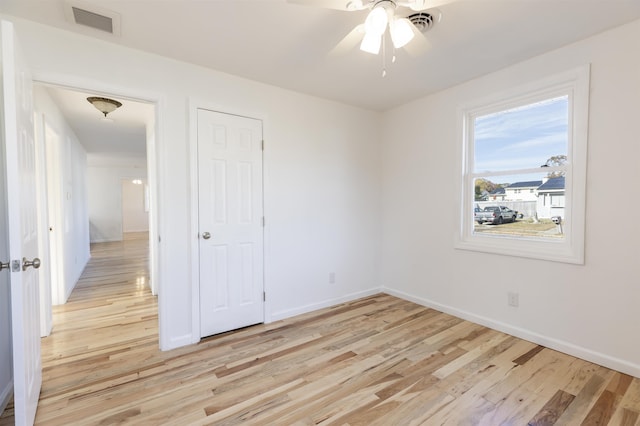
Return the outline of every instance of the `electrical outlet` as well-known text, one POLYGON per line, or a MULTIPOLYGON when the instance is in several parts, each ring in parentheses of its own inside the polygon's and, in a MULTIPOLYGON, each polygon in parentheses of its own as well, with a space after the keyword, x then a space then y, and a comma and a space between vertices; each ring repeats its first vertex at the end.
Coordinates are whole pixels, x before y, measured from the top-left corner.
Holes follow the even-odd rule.
POLYGON ((335 272, 331 272, 330 274, 329 272, 329 283, 331 284, 335 284, 336 280, 336 276, 335 272))
POLYGON ((508 292, 508 305, 512 307, 518 307, 519 305, 519 294, 517 293, 512 292, 508 292))

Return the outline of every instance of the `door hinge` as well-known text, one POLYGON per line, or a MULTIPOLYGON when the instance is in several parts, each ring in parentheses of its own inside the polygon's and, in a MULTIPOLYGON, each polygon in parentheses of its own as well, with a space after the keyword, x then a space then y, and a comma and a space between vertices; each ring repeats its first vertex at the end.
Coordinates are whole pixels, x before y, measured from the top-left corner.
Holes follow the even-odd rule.
POLYGON ((263 292, 263 301, 266 301, 266 292, 263 292))
POLYGON ((262 220, 262 227, 265 227, 265 218, 263 215, 262 220))
POLYGON ((261 142, 261 147, 262 151, 264 151, 265 143, 263 139, 261 142))

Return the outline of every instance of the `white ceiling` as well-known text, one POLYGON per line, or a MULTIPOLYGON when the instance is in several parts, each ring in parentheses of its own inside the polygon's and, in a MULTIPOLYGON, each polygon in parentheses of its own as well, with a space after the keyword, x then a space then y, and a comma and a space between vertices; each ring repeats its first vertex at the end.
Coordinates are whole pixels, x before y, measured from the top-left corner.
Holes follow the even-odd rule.
MULTIPOLYGON (((1 0, 0 12, 130 47, 151 52, 239 76, 285 88, 374 110, 385 110, 491 72, 619 25, 640 18, 640 0, 461 0, 438 6, 442 20, 425 34, 430 48, 420 56, 412 56, 403 51, 398 52, 396 63, 387 66, 388 76, 381 78, 382 58, 359 51, 357 47, 343 55, 328 55, 332 48, 357 25, 364 21, 367 11, 347 12, 289 3, 281 0, 71 0, 82 7, 118 14, 121 18, 121 36, 116 36, 72 23, 65 19, 65 0, 1 0)), ((413 12, 400 7, 395 14, 405 16, 413 12)))
POLYGON ((87 97, 94 96, 104 96, 103 94, 74 91, 69 89, 52 86, 47 86, 46 89, 52 99, 58 106, 87 152, 91 154, 107 154, 113 156, 119 156, 124 155, 142 157, 146 156, 146 123, 153 123, 154 105, 126 99, 116 98, 123 105, 108 115, 108 120, 104 120, 103 114, 87 101, 87 97))

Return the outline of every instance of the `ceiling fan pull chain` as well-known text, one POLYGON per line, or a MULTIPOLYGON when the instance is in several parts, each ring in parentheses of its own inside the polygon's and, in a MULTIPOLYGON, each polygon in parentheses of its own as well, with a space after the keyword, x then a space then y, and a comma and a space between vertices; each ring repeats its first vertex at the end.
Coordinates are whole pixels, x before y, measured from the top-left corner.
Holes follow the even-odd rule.
POLYGON ((386 36, 385 38, 383 33, 382 38, 382 60, 383 66, 382 75, 383 79, 386 75, 386 36))

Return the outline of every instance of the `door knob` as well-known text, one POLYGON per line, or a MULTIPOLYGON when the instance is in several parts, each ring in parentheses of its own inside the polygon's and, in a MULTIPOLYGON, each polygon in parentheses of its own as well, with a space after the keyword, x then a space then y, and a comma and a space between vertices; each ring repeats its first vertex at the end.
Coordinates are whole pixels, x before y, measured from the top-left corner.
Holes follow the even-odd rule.
POLYGON ((8 262, 5 263, 1 262, 0 263, 0 271, 4 269, 9 269, 9 267, 10 263, 8 262))
POLYGON ((37 269, 41 266, 41 262, 39 258, 34 258, 33 261, 29 261, 24 257, 23 256, 22 263, 22 270, 24 271, 30 266, 31 266, 35 269, 37 269))
POLYGON ((211 234, 209 232, 205 232, 202 234, 202 238, 207 240, 211 238, 211 234))

